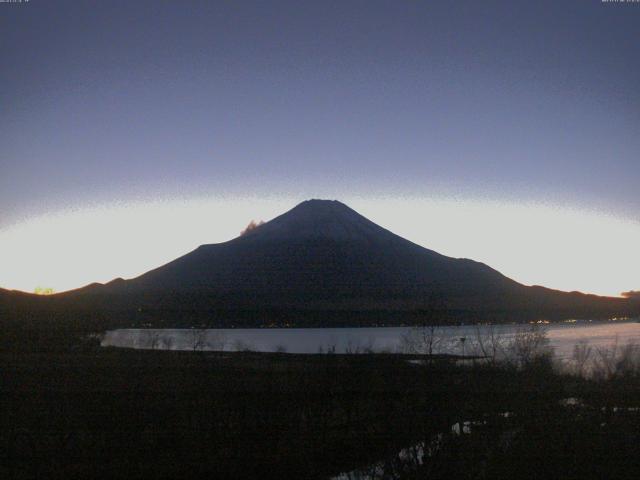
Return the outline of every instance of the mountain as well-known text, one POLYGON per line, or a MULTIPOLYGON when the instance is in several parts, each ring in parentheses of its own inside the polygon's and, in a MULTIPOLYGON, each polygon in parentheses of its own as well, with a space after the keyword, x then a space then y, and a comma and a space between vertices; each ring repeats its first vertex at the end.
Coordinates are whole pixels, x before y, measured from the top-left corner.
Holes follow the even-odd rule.
POLYGON ((617 316, 630 314, 630 303, 625 299, 561 292, 539 287, 524 286, 484 264, 467 259, 451 258, 415 244, 379 226, 338 201, 308 200, 278 217, 228 242, 201 246, 180 258, 131 280, 117 279, 105 285, 93 284, 82 289, 53 296, 45 300, 60 312, 108 312, 108 317, 166 325, 183 325, 197 321, 223 325, 258 325, 281 324, 310 325, 350 325, 466 321, 495 321, 617 316))
POLYGON ((311 200, 303 203, 286 213, 238 238, 226 243, 202 246, 179 259, 130 281, 127 286, 141 290, 207 290, 218 294, 239 295, 248 299, 260 299, 272 306, 308 307, 312 305, 336 308, 381 304, 399 303, 396 299, 412 298, 429 290, 443 288, 450 293, 476 290, 478 285, 505 288, 513 283, 497 272, 484 265, 468 260, 451 259, 412 243, 371 222, 342 203, 335 201, 311 200))

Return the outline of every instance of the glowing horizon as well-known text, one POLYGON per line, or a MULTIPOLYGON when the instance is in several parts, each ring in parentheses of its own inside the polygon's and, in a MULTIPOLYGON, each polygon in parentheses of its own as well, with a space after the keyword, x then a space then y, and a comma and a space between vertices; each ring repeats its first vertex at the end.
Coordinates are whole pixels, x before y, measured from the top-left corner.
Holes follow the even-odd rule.
MULTIPOLYGON (((601 295, 618 296, 624 291, 638 289, 640 260, 629 253, 640 241, 640 223, 599 212, 537 204, 512 204, 484 199, 373 198, 356 197, 338 199, 376 223, 413 242, 448 256, 470 258, 488 265, 520 283, 570 291, 576 290, 601 295)), ((31 292, 38 288, 51 288, 59 292, 81 287, 93 282, 104 283, 118 277, 133 278, 189 252, 202 244, 224 242, 236 237, 250 221, 269 220, 287 211, 306 198, 248 198, 224 199, 204 197, 189 199, 141 202, 125 205, 97 206, 31 218, 0 230, 0 287, 31 292)))
POLYGON ((0 114, 0 286, 32 292, 37 287, 61 291, 119 277, 132 278, 203 245, 234 238, 252 220, 268 220, 312 196, 339 199, 373 221, 414 242, 447 255, 481 261, 524 284, 613 295, 640 288, 635 250, 638 243, 640 121, 640 44, 637 40, 637 18, 626 8, 592 2, 529 4, 517 2, 469 2, 464 7, 450 2, 374 2, 365 8, 357 2, 310 2, 303 8, 291 1, 275 9, 267 2, 201 2, 186 9, 182 2, 131 1, 124 10, 105 2, 70 2, 73 14, 56 2, 29 2, 28 6, 3 8, 2 52, 3 108, 0 114), (608 215, 591 208, 628 216, 628 220, 608 215))

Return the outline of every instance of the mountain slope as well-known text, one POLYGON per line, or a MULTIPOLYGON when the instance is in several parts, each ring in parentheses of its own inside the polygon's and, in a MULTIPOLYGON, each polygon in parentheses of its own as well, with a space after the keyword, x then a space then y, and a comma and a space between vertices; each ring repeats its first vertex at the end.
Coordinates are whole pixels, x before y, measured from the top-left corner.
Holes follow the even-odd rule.
POLYGON ((630 303, 624 299, 560 292, 539 287, 528 287, 511 280, 486 265, 471 260, 450 258, 410 242, 375 224, 340 202, 321 200, 309 200, 238 238, 224 243, 203 246, 167 264, 131 280, 118 279, 105 285, 93 285, 47 299, 59 311, 109 312, 121 318, 133 318, 166 324, 183 324, 191 319, 219 324, 235 324, 230 319, 242 319, 241 324, 261 325, 279 323, 326 325, 338 324, 407 323, 418 321, 491 321, 617 316, 629 314, 630 303))
POLYGON ((131 281, 128 287, 140 290, 200 290, 261 300, 270 306, 284 305, 301 307, 350 308, 363 301, 376 306, 399 304, 420 295, 427 290, 438 295, 457 296, 496 293, 522 287, 486 266, 470 260, 453 259, 416 245, 380 227, 339 202, 313 200, 301 204, 285 214, 232 241, 214 245, 205 245, 178 259, 131 281))

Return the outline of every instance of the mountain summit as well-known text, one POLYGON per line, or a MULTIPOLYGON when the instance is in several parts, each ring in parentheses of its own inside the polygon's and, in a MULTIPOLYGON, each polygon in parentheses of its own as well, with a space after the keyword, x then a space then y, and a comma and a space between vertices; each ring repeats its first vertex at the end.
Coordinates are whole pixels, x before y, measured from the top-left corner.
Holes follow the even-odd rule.
POLYGON ((38 300, 41 309, 44 301, 71 315, 73 311, 98 312, 111 318, 130 319, 163 325, 192 325, 194 321, 221 326, 258 326, 278 324, 306 326, 401 324, 420 322, 483 321, 523 321, 540 319, 589 318, 628 314, 630 302, 626 299, 610 298, 524 286, 484 264, 471 260, 448 257, 413 243, 377 225, 339 201, 310 200, 228 242, 201 246, 180 258, 131 280, 119 280, 103 285, 96 285, 38 300))
POLYGON ((330 239, 336 241, 376 241, 382 238, 387 238, 393 234, 367 219, 344 204, 336 200, 323 200, 313 199, 301 203, 291 210, 251 231, 247 235, 267 241, 285 241, 307 239, 330 239))

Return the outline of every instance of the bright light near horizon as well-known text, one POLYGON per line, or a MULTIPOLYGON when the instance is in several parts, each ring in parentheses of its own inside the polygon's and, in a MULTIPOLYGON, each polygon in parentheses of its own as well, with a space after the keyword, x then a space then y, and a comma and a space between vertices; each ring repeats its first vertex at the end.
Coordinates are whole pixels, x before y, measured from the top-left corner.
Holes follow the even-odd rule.
POLYGON ((517 205, 488 201, 474 201, 384 200, 361 206, 361 212, 396 233, 421 245, 449 256, 469 258, 486 264, 515 280, 526 285, 539 285, 566 291, 579 291, 604 295, 619 296, 622 292, 637 289, 640 285, 640 257, 635 253, 640 241, 640 223, 596 212, 536 204, 517 205))
MULTIPOLYGON (((537 284, 559 289, 613 295, 640 287, 640 257, 634 253, 640 243, 640 224, 592 212, 535 205, 511 205, 488 201, 469 200, 451 201, 415 199, 377 199, 355 198, 342 201, 376 223, 416 243, 449 256, 471 258, 485 263, 523 284, 537 284)), ((264 199, 245 198, 233 200, 207 199, 180 200, 86 209, 36 218, 0 231, 0 287, 32 292, 37 286, 62 291, 79 287, 95 281, 106 282, 118 277, 132 278, 186 253, 202 244, 223 242, 234 238, 252 220, 268 220, 292 208, 299 200, 278 198, 264 199)))
POLYGON ((223 242, 237 236, 251 219, 270 218, 289 208, 290 203, 273 200, 260 201, 243 199, 231 202, 216 200, 199 200, 141 203, 124 206, 99 207, 39 217, 0 231, 0 287, 33 292, 36 287, 51 288, 58 292, 80 287, 93 282, 105 283, 117 277, 132 278, 185 254, 202 244, 223 242))

